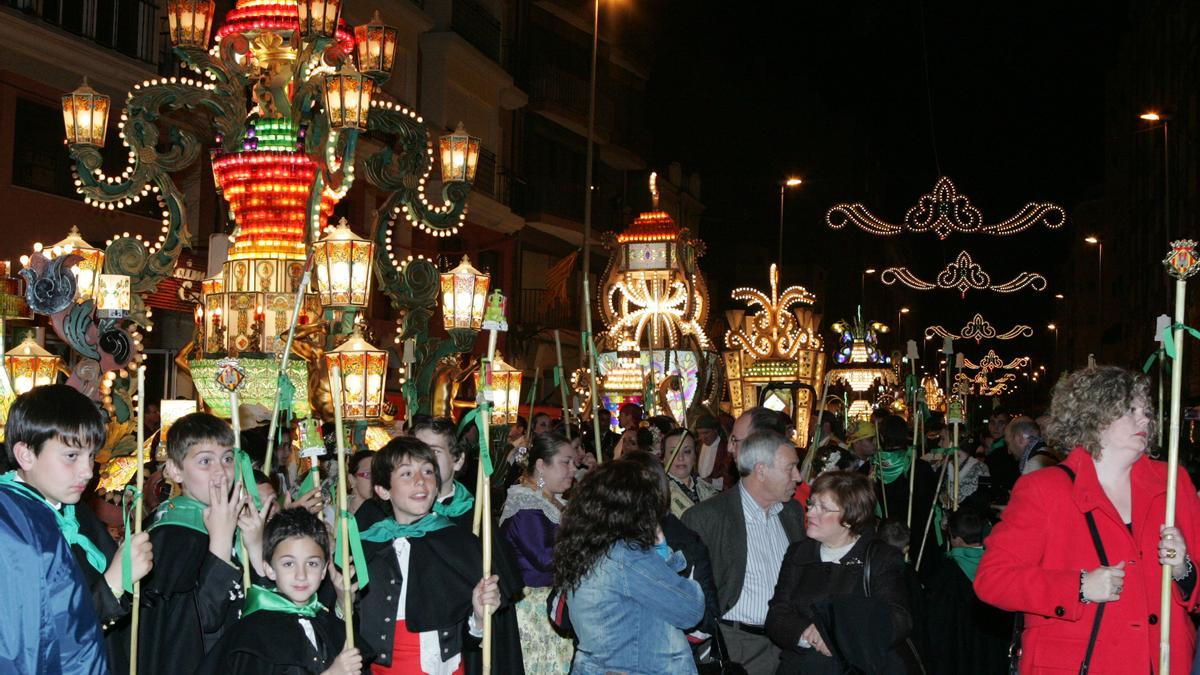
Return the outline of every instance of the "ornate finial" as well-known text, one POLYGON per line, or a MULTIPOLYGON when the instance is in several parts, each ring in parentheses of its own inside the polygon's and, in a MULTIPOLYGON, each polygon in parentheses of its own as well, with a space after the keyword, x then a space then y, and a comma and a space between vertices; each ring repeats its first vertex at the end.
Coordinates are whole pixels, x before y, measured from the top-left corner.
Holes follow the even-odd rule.
POLYGON ((651 171, 649 178, 649 186, 652 202, 652 208, 656 211, 659 207, 660 195, 657 186, 657 172, 651 171))
POLYGON ((1186 280, 1195 274, 1200 268, 1200 259, 1196 250, 1197 244, 1196 240, 1177 240, 1171 243, 1172 249, 1163 261, 1170 275, 1181 280, 1186 280))

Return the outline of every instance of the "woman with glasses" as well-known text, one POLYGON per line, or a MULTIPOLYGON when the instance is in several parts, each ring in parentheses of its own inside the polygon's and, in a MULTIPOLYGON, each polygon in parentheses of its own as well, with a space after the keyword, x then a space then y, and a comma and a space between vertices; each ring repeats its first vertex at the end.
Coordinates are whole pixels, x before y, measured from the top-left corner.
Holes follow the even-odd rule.
POLYGON ((695 437, 686 429, 681 427, 670 431, 664 438, 663 449, 666 457, 663 461, 668 461, 674 453, 674 460, 668 468, 667 474, 670 481, 670 513, 680 518, 687 509, 704 500, 719 494, 719 490, 697 476, 697 464, 695 437))
POLYGON ((875 496, 869 480, 859 472, 833 470, 815 479, 806 511, 806 539, 792 545, 785 556, 765 624, 766 633, 782 651, 779 673, 842 673, 854 668, 867 672, 907 673, 919 672, 906 645, 913 624, 903 575, 904 561, 901 552, 875 537, 875 496))

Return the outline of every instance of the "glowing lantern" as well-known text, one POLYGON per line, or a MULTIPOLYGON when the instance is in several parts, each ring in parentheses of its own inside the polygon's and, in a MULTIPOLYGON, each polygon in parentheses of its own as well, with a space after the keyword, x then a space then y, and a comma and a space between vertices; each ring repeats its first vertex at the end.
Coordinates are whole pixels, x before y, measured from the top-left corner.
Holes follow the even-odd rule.
POLYGON ((339 381, 330 381, 330 387, 340 387, 342 395, 343 418, 349 420, 379 419, 382 415, 383 409, 387 360, 387 353, 374 347, 364 340, 360 332, 356 330, 346 342, 324 356, 332 379, 335 367, 339 369, 339 381))
POLYGON ((81 302, 96 297, 99 289, 99 281, 104 261, 104 252, 92 246, 82 238, 77 227, 73 226, 67 237, 41 252, 50 260, 63 255, 73 254, 82 258, 71 269, 76 278, 77 288, 76 301, 81 302))
POLYGON ((109 97, 96 91, 89 86, 85 75, 82 85, 69 94, 62 97, 62 106, 66 137, 68 145, 89 145, 97 147, 104 147, 110 101, 109 97))
MULTIPOLYGON (((504 361, 501 355, 498 351, 495 358, 490 364, 490 383, 486 391, 488 399, 492 404, 491 423, 497 425, 517 423, 523 372, 504 361)), ((482 389, 479 372, 475 376, 477 390, 482 389)))
POLYGON ((168 0, 167 7, 171 43, 176 46, 206 48, 210 37, 215 4, 213 0, 168 0))
POLYGON ((301 36, 306 37, 330 37, 334 36, 338 21, 341 0, 299 0, 296 4, 301 36))
POLYGON ((356 235, 348 226, 343 217, 337 226, 314 246, 314 263, 321 302, 324 307, 367 307, 370 295, 370 283, 375 244, 356 235))
POLYGON ((443 183, 458 182, 472 183, 475 176, 480 150, 480 139, 467 133, 461 121, 454 132, 440 138, 441 164, 441 174, 443 183))
POLYGON ((99 291, 96 297, 97 303, 97 316, 101 318, 121 318, 127 316, 131 308, 131 280, 129 276, 118 274, 99 274, 99 291))
POLYGON ((440 282, 443 298, 442 303, 444 326, 447 330, 457 329, 480 330, 490 283, 490 276, 474 268, 470 263, 468 256, 464 255, 459 265, 450 271, 440 275, 440 282))
POLYGON ((22 343, 5 354, 4 360, 16 394, 23 394, 38 386, 53 384, 56 379, 61 360, 58 356, 52 354, 39 345, 32 336, 28 336, 22 343))
POLYGON ((324 87, 326 110, 332 129, 352 129, 365 130, 373 91, 375 85, 374 81, 346 64, 339 71, 325 76, 324 87))
POLYGON ((179 419, 189 414, 197 412, 197 403, 193 400, 181 400, 165 399, 160 402, 160 437, 162 440, 162 447, 165 448, 165 439, 170 427, 179 419))
POLYGON ((383 23, 378 11, 375 11, 369 23, 355 28, 355 41, 358 53, 358 64, 361 71, 372 78, 381 79, 387 77, 393 68, 398 30, 383 23))

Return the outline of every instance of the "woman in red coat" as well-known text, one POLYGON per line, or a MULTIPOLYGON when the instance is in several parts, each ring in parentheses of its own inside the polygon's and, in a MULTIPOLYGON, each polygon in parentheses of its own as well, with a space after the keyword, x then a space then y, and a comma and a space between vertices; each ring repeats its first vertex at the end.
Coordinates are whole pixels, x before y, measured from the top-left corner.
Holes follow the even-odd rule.
POLYGON ((1020 478, 999 523, 987 541, 974 586, 980 599, 1004 610, 1024 612, 1020 673, 1078 673, 1084 661, 1099 608, 1104 608, 1090 661, 1091 675, 1157 673, 1159 664, 1161 565, 1171 564, 1173 575, 1170 630, 1170 672, 1188 673, 1195 646, 1195 630, 1186 613, 1194 609, 1197 574, 1186 543, 1200 540, 1200 499, 1186 473, 1179 471, 1176 528, 1164 528, 1167 466, 1144 455, 1152 432, 1147 380, 1121 368, 1103 366, 1074 372, 1055 387, 1047 435, 1062 446, 1075 448, 1061 466, 1043 468, 1020 478), (1086 515, 1091 514, 1109 564, 1101 564, 1086 515))

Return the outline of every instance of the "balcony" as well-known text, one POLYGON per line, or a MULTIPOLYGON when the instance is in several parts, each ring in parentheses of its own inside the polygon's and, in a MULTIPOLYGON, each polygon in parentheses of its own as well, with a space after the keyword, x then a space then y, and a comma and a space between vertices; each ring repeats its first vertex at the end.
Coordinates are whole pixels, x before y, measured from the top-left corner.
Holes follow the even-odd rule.
POLYGON ((553 306, 548 305, 549 291, 542 289, 521 289, 519 296, 519 303, 517 307, 517 323, 527 326, 534 326, 538 328, 577 328, 579 324, 579 315, 569 298, 567 303, 558 303, 553 306))
POLYGON ((477 0, 453 0, 451 14, 451 29, 472 45, 488 58, 497 63, 501 63, 502 43, 502 31, 500 21, 495 17, 477 0))
POLYGON ((159 63, 160 55, 156 48, 158 33, 157 5, 152 0, 0 0, 0 6, 14 9, 127 56, 152 65, 159 63))
POLYGON ((497 202, 506 205, 510 205, 510 196, 508 174, 503 168, 498 166, 495 153, 483 147, 480 152, 473 189, 490 197, 497 202))
MULTIPOLYGON (((589 104, 589 81, 552 65, 535 66, 530 79, 530 104, 551 119, 585 137, 589 104)), ((598 92, 596 104, 596 135, 606 137, 612 128, 613 110, 612 100, 598 92)))

